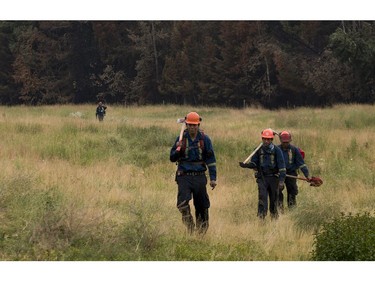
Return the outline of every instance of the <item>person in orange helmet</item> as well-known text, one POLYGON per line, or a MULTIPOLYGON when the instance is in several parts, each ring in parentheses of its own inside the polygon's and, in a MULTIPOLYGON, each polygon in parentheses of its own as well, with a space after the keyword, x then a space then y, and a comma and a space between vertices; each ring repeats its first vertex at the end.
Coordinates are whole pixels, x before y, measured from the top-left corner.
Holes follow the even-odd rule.
POLYGON ((256 180, 258 187, 258 211, 257 216, 262 219, 266 217, 268 209, 268 198, 269 200, 269 208, 272 220, 278 218, 278 199, 279 189, 283 188, 286 175, 286 169, 284 159, 280 148, 273 144, 274 132, 272 129, 266 129, 261 132, 262 144, 256 152, 251 158, 249 163, 240 162, 240 166, 243 168, 248 168, 256 170, 256 180))
POLYGON ((177 138, 170 152, 170 161, 177 162, 176 181, 178 186, 177 203, 177 207, 182 215, 182 220, 187 228, 189 234, 191 234, 196 230, 198 234, 205 234, 209 225, 209 214, 208 210, 210 206, 210 202, 206 187, 207 183, 206 171, 208 170, 210 180, 209 184, 213 190, 216 186, 216 158, 211 140, 200 128, 201 117, 195 112, 191 112, 184 117, 187 128, 183 133, 183 137, 181 141, 177 138), (189 202, 192 198, 195 209, 195 224, 191 212, 189 202))

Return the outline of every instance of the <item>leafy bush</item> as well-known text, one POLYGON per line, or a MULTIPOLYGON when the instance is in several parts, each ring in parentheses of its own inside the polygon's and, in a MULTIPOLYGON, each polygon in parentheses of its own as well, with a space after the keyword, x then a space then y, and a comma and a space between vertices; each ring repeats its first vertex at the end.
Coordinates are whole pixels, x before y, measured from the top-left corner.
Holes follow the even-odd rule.
POLYGON ((371 217, 369 213, 365 213, 362 215, 358 214, 354 216, 351 214, 347 215, 341 214, 341 217, 336 218, 332 221, 323 224, 321 231, 315 234, 314 241, 315 248, 312 253, 312 259, 318 261, 375 261, 375 218, 371 217))

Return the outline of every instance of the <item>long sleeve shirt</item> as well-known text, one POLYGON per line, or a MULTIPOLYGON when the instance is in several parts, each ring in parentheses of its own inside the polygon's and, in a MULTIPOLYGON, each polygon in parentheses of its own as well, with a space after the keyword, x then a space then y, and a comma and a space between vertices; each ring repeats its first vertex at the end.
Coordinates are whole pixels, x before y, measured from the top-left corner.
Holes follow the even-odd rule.
POLYGON ((299 150, 298 147, 289 144, 289 145, 285 150, 280 144, 279 146, 283 154, 284 160, 285 161, 287 174, 297 175, 296 174, 298 169, 300 169, 303 173, 306 178, 310 177, 309 176, 309 171, 299 150))
POLYGON ((212 143, 210 138, 205 134, 204 135, 200 130, 194 140, 192 140, 189 134, 185 130, 184 135, 183 145, 180 151, 177 151, 177 147, 176 143, 180 140, 178 136, 170 152, 170 162, 178 162, 178 170, 184 172, 202 172, 207 170, 208 167, 210 180, 216 180, 216 159, 212 143))
POLYGON ((263 146, 251 157, 250 163, 253 163, 257 168, 259 172, 265 176, 279 174, 279 182, 283 183, 285 179, 286 175, 286 168, 283 156, 281 149, 273 144, 271 144, 267 147, 263 146))

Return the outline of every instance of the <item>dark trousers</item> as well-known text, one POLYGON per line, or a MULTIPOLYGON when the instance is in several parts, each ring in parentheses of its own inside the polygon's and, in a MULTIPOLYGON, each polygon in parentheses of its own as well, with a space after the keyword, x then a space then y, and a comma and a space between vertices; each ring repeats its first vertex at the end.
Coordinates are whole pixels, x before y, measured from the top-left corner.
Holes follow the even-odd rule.
POLYGON ((104 115, 100 114, 97 115, 99 121, 103 121, 104 117, 104 115))
MULTIPOLYGON (((288 177, 286 177, 285 182, 287 197, 287 204, 288 208, 293 208, 296 204, 296 197, 298 193, 297 179, 288 177)), ((284 196, 282 191, 279 191, 279 207, 282 208, 283 208, 284 200, 284 196)), ((295 175, 293 173, 287 173, 293 175, 295 175)), ((296 175, 297 175, 296 173, 295 174, 296 175)))
POLYGON ((208 209, 210 206, 209 196, 208 195, 206 186, 207 184, 207 179, 205 175, 191 176, 185 175, 175 177, 178 185, 177 203, 177 207, 182 215, 182 221, 186 226, 189 233, 193 231, 195 226, 193 218, 191 214, 189 202, 192 198, 195 209, 196 227, 198 232, 203 234, 207 231, 209 224, 209 218, 208 209))
POLYGON ((274 176, 265 176, 257 178, 258 190, 258 217, 264 219, 267 214, 268 208, 268 198, 269 200, 269 207, 270 213, 272 218, 278 218, 278 209, 277 211, 278 203, 278 185, 279 179, 274 176))

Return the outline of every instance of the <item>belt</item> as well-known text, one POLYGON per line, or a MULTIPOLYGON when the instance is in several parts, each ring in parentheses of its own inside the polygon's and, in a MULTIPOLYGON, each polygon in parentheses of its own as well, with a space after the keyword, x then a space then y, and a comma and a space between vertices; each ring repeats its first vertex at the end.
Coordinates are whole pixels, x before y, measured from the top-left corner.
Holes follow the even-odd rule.
POLYGON ((205 162, 203 161, 179 161, 179 164, 183 164, 198 165, 205 165, 205 162))
MULTIPOLYGON (((273 173, 263 173, 264 178, 265 177, 277 177, 280 175, 273 173)), ((262 176, 262 174, 260 172, 256 172, 255 175, 256 178, 261 178, 262 176)))
POLYGON ((198 176, 205 175, 205 171, 193 172, 192 170, 191 172, 177 171, 177 176, 198 176))
POLYGON ((267 174, 263 176, 267 177, 277 177, 277 175, 275 174, 267 174))

